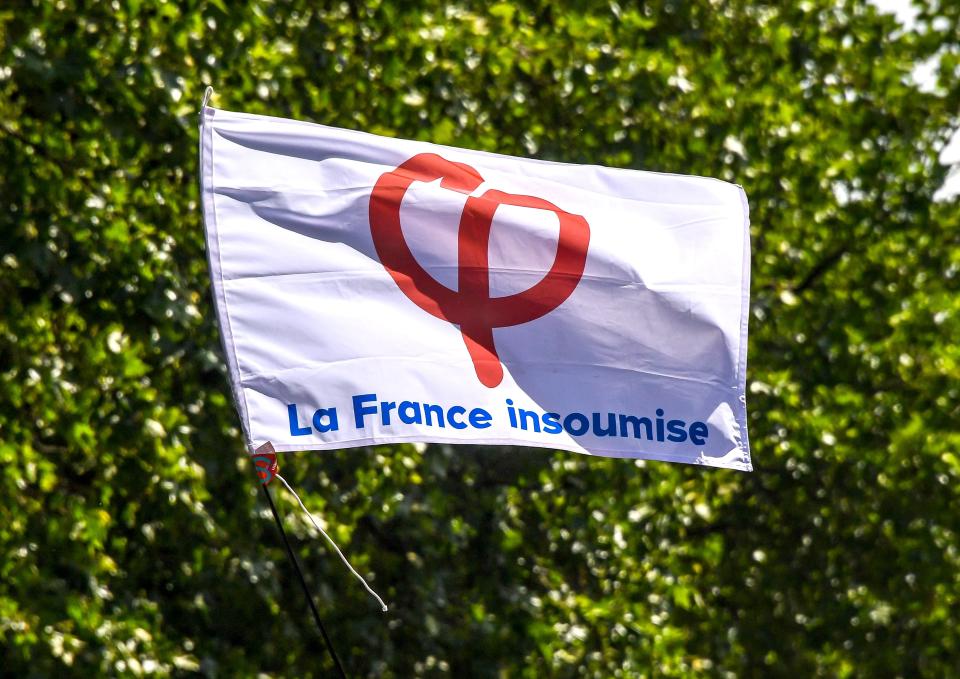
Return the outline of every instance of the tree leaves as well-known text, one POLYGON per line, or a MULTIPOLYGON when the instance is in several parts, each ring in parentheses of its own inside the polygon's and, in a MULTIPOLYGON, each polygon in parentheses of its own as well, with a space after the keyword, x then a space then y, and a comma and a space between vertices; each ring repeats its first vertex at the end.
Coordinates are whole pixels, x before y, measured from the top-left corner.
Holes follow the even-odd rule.
POLYGON ((281 466, 392 609, 382 617, 280 491, 277 496, 338 649, 355 676, 946 676, 956 672, 958 651, 957 450, 960 316, 956 203, 931 200, 947 174, 937 155, 958 121, 958 8, 930 2, 910 31, 863 1, 766 4, 739 2, 563 3, 274 3, 20 3, 0 14, 0 233, 0 464, 0 653, 6 675, 326 676, 326 664, 240 443, 211 310, 197 196, 196 109, 207 84, 217 87, 215 105, 505 153, 712 176, 743 183, 751 202, 754 280, 750 354, 751 436, 757 472, 749 475, 513 449, 396 446, 284 457, 281 466), (936 86, 918 86, 913 69, 932 62, 936 86))

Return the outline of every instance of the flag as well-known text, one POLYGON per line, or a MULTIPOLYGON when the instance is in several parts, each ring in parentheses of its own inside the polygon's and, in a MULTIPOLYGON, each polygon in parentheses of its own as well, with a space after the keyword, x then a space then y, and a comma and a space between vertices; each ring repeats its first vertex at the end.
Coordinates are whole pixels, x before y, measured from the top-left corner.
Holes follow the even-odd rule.
POLYGON ((541 161, 385 137, 309 123, 203 107, 201 129, 202 199, 213 294, 234 396, 250 451, 269 441, 277 451, 329 449, 398 442, 433 442, 536 446, 604 456, 640 458, 750 470, 745 401, 746 338, 749 301, 749 223, 746 196, 739 186, 707 178, 541 161))

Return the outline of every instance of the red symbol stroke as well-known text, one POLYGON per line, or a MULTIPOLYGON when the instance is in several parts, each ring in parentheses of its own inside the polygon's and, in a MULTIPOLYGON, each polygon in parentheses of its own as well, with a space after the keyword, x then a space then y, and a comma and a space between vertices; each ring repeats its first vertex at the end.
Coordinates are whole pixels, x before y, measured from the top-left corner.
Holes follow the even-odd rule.
POLYGON ((415 181, 430 182, 441 179, 441 187, 468 195, 485 180, 469 165, 449 161, 436 154, 424 153, 415 156, 379 178, 371 194, 369 212, 372 237, 380 260, 403 293, 428 313, 459 326, 480 382, 490 388, 497 386, 503 379, 503 369, 494 344, 493 328, 512 326, 535 320, 554 310, 572 294, 583 274, 590 236, 589 224, 582 216, 569 213, 543 199, 490 189, 481 195, 468 197, 460 219, 458 235, 458 290, 454 291, 435 280, 416 260, 403 236, 400 218, 400 208, 405 193, 415 181), (496 210, 502 204, 550 211, 557 215, 560 225, 556 256, 550 269, 536 285, 522 292, 504 297, 490 297, 488 252, 491 227, 496 210))

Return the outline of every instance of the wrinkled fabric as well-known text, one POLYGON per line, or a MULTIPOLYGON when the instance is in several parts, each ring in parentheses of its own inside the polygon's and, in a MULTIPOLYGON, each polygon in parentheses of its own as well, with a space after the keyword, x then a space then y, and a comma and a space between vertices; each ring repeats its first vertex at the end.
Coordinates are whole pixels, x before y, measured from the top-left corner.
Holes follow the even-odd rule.
POLYGON ((749 301, 749 223, 746 199, 741 187, 714 179, 540 161, 389 138, 296 121, 206 108, 202 112, 201 169, 203 208, 214 298, 234 395, 250 451, 269 441, 277 451, 342 448, 391 442, 435 442, 538 446, 605 456, 651 459, 750 470, 745 401, 746 338, 749 301))

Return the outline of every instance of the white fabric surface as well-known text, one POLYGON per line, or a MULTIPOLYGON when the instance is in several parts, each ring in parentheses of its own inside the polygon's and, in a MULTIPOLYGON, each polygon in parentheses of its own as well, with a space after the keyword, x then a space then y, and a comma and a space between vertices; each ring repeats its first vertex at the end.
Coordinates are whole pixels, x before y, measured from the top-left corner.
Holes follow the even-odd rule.
POLYGON ((746 198, 740 187, 714 179, 538 161, 383 137, 290 120, 205 108, 202 114, 201 161, 203 204, 214 296, 235 398, 250 451, 269 439, 278 451, 337 448, 404 441, 530 445, 608 456, 654 459, 750 470, 745 401, 746 338, 749 301, 749 230, 746 198), (381 251, 401 251, 404 240, 417 264, 459 308, 450 317, 478 327, 471 331, 430 311, 414 299, 424 280, 404 285, 381 263, 381 251), (561 221, 570 264, 549 281, 553 295, 532 300, 544 315, 517 324, 493 327, 497 298, 516 299, 541 281, 559 258, 561 221), (403 180, 403 164, 459 171, 477 186, 451 186, 457 182, 403 180), (462 240, 461 216, 489 229, 489 242, 462 240), (486 254, 488 271, 460 266, 464 252, 486 254), (423 403, 441 407, 445 422, 425 423, 423 403), (469 336, 481 344, 491 331, 495 355, 478 350, 468 351, 469 336), (377 408, 356 424, 355 397, 374 394, 358 405, 377 408), (402 235, 390 232, 387 214, 398 214, 402 235), (532 197, 539 207, 516 206, 521 196, 532 197), (373 188, 400 181, 404 188, 373 188), (474 276, 462 290, 459 276, 474 276), (555 290, 576 283, 567 296, 555 290))

